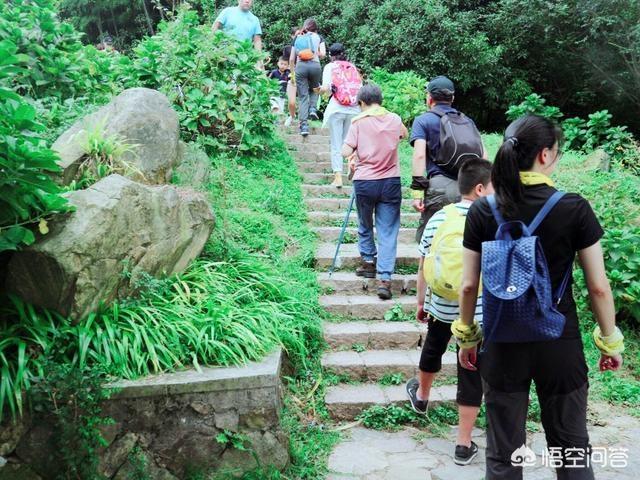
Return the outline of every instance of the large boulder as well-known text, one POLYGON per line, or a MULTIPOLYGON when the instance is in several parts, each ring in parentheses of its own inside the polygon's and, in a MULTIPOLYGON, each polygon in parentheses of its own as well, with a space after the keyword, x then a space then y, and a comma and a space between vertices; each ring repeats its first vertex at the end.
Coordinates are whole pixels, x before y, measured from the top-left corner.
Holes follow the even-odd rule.
POLYGON ((98 130, 103 138, 116 136, 132 147, 122 154, 122 161, 131 167, 131 173, 126 174, 136 180, 151 184, 164 184, 170 182, 173 167, 179 162, 179 125, 177 113, 173 110, 167 97, 158 91, 144 88, 133 88, 123 92, 96 112, 81 119, 56 140, 52 147, 60 156, 59 164, 63 169, 63 183, 68 184, 75 179, 84 156, 87 133, 98 130))
POLYGON ((143 272, 155 276, 176 273, 186 268, 200 253, 211 233, 214 223, 214 217, 205 194, 173 186, 147 186, 118 175, 110 175, 87 189, 66 194, 70 203, 76 208, 73 213, 57 217, 49 223, 50 232, 37 240, 35 244, 14 254, 9 262, 6 283, 7 290, 16 294, 31 303, 54 310, 77 319, 96 309, 101 301, 107 304, 117 298, 129 295, 143 272))

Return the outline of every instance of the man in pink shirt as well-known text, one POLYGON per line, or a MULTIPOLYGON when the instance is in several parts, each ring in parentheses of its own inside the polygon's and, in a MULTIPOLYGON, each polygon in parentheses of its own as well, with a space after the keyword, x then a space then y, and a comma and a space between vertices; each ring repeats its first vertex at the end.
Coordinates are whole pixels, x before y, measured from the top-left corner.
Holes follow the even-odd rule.
POLYGON ((391 276, 394 272, 397 250, 397 239, 400 226, 401 190, 398 148, 400 140, 408 136, 408 131, 397 114, 388 111, 382 107, 382 93, 378 85, 366 84, 358 93, 357 99, 362 112, 354 118, 342 148, 342 156, 350 158, 350 168, 354 171, 353 182, 359 219, 358 244, 362 261, 361 265, 356 271, 356 275, 374 279, 377 273, 379 281, 378 296, 385 300, 391 298, 391 276), (374 238, 374 216, 378 243, 377 248, 374 238))

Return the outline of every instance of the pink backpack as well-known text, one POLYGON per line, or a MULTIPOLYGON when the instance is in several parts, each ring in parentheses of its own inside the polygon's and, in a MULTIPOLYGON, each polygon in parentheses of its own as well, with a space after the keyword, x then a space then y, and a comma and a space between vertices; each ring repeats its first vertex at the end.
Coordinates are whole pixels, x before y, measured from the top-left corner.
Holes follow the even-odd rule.
POLYGON ((355 106, 357 102, 356 98, 359 91, 362 86, 362 81, 359 73, 355 66, 351 63, 346 61, 335 61, 332 71, 332 89, 334 98, 342 105, 349 106, 355 106))

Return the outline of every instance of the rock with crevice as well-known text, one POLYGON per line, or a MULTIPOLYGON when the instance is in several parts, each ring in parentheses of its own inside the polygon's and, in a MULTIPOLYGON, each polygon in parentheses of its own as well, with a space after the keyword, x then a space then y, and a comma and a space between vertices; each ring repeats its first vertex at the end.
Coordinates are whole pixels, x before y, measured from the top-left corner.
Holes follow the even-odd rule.
POLYGON ((6 284, 7 289, 32 304, 51 309, 78 319, 97 309, 102 301, 107 305, 114 300, 131 295, 145 275, 155 276, 170 275, 184 270, 201 252, 213 229, 214 218, 206 195, 187 189, 170 186, 150 186, 138 183, 119 175, 110 175, 85 190, 72 192, 67 195, 69 202, 75 209, 72 213, 54 218, 50 223, 48 234, 37 239, 35 244, 13 255, 9 263, 6 284))
POLYGON ((173 169, 179 162, 180 149, 179 140, 179 123, 177 113, 173 110, 167 97, 158 91, 145 88, 132 88, 124 91, 109 103, 95 112, 79 120, 56 140, 52 147, 60 157, 59 164, 63 170, 63 183, 68 184, 76 178, 81 164, 85 157, 87 139, 88 135, 96 135, 104 139, 111 139, 127 146, 119 161, 129 166, 127 175, 136 180, 151 184, 165 184, 171 180, 173 169))
POLYGON ((590 170, 605 171, 605 172, 610 170, 610 156, 607 152, 602 149, 596 149, 588 155, 586 157, 583 164, 586 169, 590 170))
POLYGON ((99 470, 100 474, 110 479, 130 457, 138 441, 138 436, 134 433, 126 433, 114 442, 108 449, 105 454, 100 460, 99 470))

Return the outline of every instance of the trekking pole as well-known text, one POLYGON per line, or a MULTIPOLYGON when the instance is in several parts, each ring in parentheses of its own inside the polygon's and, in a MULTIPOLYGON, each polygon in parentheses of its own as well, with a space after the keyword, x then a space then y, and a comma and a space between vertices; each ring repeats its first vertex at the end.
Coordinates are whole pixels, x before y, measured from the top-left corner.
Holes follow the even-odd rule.
POLYGON ((352 191, 350 199, 349 204, 338 240, 335 253, 331 267, 330 266, 329 277, 331 278, 335 268, 341 244, 348 224, 350 215, 355 199, 355 188, 356 187, 352 186, 352 191))

